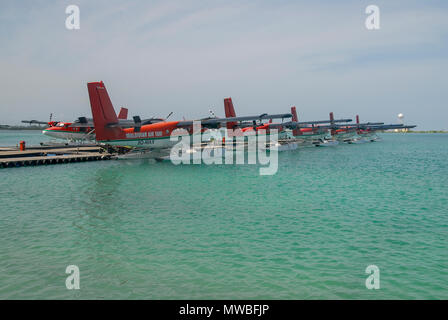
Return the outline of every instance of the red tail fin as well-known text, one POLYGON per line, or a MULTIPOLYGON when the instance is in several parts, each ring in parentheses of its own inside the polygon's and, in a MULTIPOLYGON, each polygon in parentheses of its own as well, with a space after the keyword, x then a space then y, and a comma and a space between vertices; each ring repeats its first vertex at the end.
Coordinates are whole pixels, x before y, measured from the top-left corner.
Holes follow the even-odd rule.
POLYGON ((121 139, 124 138, 124 132, 120 127, 116 126, 109 127, 109 125, 118 124, 118 119, 106 89, 103 82, 92 82, 87 84, 95 129, 96 140, 100 141, 121 139))
POLYGON ((126 108, 121 107, 118 117, 118 119, 126 120, 128 115, 128 109, 126 108))
POLYGON ((360 123, 359 119, 359 115, 356 115, 356 123, 359 124, 360 123))
MULTIPOLYGON (((298 118, 296 108, 294 105, 292 108, 291 106, 292 121, 294 122, 298 122, 298 118)), ((295 128, 297 129, 293 129, 293 131, 292 131, 294 136, 297 136, 301 134, 301 132, 299 128, 295 128)))
MULTIPOLYGON (((224 101, 225 116, 228 117, 236 117, 236 115, 233 104, 232 100, 229 96, 229 98, 225 98, 224 101)), ((227 128, 229 129, 231 129, 238 123, 234 122, 227 122, 227 128)))

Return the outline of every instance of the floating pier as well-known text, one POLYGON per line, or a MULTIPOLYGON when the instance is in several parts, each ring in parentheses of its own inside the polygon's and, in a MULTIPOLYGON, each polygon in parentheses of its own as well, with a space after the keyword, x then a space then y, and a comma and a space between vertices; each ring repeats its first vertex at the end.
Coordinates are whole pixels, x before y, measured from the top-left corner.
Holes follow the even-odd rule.
POLYGON ((0 168, 5 168, 27 166, 47 165, 54 164, 91 161, 108 160, 112 159, 113 155, 106 152, 98 146, 82 146, 46 147, 32 147, 22 151, 16 148, 0 147, 0 168))

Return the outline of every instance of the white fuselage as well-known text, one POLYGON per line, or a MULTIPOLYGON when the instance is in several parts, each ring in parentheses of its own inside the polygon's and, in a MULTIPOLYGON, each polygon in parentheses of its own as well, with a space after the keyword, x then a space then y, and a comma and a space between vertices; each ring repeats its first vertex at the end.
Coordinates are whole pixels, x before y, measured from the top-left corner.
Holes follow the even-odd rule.
POLYGON ((329 133, 325 132, 320 132, 316 133, 312 132, 306 132, 302 134, 295 136, 293 135, 292 130, 288 130, 287 133, 287 139, 292 139, 296 141, 300 146, 310 146, 318 144, 322 142, 327 135, 329 133))
POLYGON ((357 132, 353 130, 354 131, 342 132, 338 133, 333 135, 333 137, 337 140, 341 142, 346 142, 351 140, 357 137, 357 132))
POLYGON ((71 140, 92 140, 96 139, 94 134, 89 134, 82 132, 75 132, 59 130, 43 130, 42 133, 47 136, 58 139, 71 140))

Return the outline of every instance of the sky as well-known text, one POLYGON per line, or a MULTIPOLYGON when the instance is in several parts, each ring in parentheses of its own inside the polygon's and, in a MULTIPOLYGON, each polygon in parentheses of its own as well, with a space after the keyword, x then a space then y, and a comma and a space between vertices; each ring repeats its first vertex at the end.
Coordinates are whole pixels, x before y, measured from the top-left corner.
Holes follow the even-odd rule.
POLYGON ((24 119, 47 120, 52 112, 54 120, 71 121, 80 116, 91 116, 86 83, 92 81, 104 81, 115 108, 122 106, 129 108, 129 115, 165 117, 172 111, 171 120, 196 119, 208 116, 211 108, 217 116, 224 116, 223 98, 232 97, 238 116, 289 112, 291 106, 296 105, 301 121, 327 119, 331 110, 337 118, 354 118, 358 113, 362 121, 380 121, 397 124, 397 115, 403 112, 405 123, 416 124, 420 130, 448 129, 448 2, 427 0, 385 1, 370 0, 324 1, 253 1, 213 0, 117 1, 113 0, 75 1, 22 1, 0 0, 0 124, 17 124, 24 119), (77 5, 80 10, 80 30, 68 30, 65 25, 67 5, 77 5), (368 30, 365 25, 367 6, 374 4, 380 9, 380 30, 368 30))

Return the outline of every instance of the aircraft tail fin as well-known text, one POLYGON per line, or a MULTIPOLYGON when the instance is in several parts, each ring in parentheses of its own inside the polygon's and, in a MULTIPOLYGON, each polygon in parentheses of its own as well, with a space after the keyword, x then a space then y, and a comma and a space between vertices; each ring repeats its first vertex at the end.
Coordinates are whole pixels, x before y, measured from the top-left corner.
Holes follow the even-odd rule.
MULTIPOLYGON (((224 101, 225 116, 228 117, 236 117, 236 115, 232 100, 230 97, 229 98, 225 98, 224 101)), ((234 122, 227 122, 227 129, 233 129, 236 124, 238 123, 234 122)))
MULTIPOLYGON (((334 116, 333 112, 330 112, 329 114, 330 120, 330 124, 333 125, 334 123, 334 116)), ((331 128, 331 133, 333 136, 336 130, 333 128, 331 128)))
MULTIPOLYGON (((294 122, 298 122, 298 117, 297 113, 296 108, 297 107, 293 106, 291 108, 292 119, 290 119, 294 122)), ((296 128, 295 130, 294 128, 292 132, 294 136, 296 136, 300 135, 301 132, 299 128, 296 128)))
POLYGON ((359 124, 360 123, 359 119, 359 115, 356 115, 356 124, 359 124))
POLYGON ((101 82, 91 82, 87 84, 95 129, 96 139, 98 141, 113 140, 123 138, 124 134, 123 130, 118 125, 118 119, 104 84, 101 80, 101 82))
POLYGON ((128 115, 128 109, 123 107, 121 107, 118 117, 118 119, 125 120, 127 119, 128 115))

